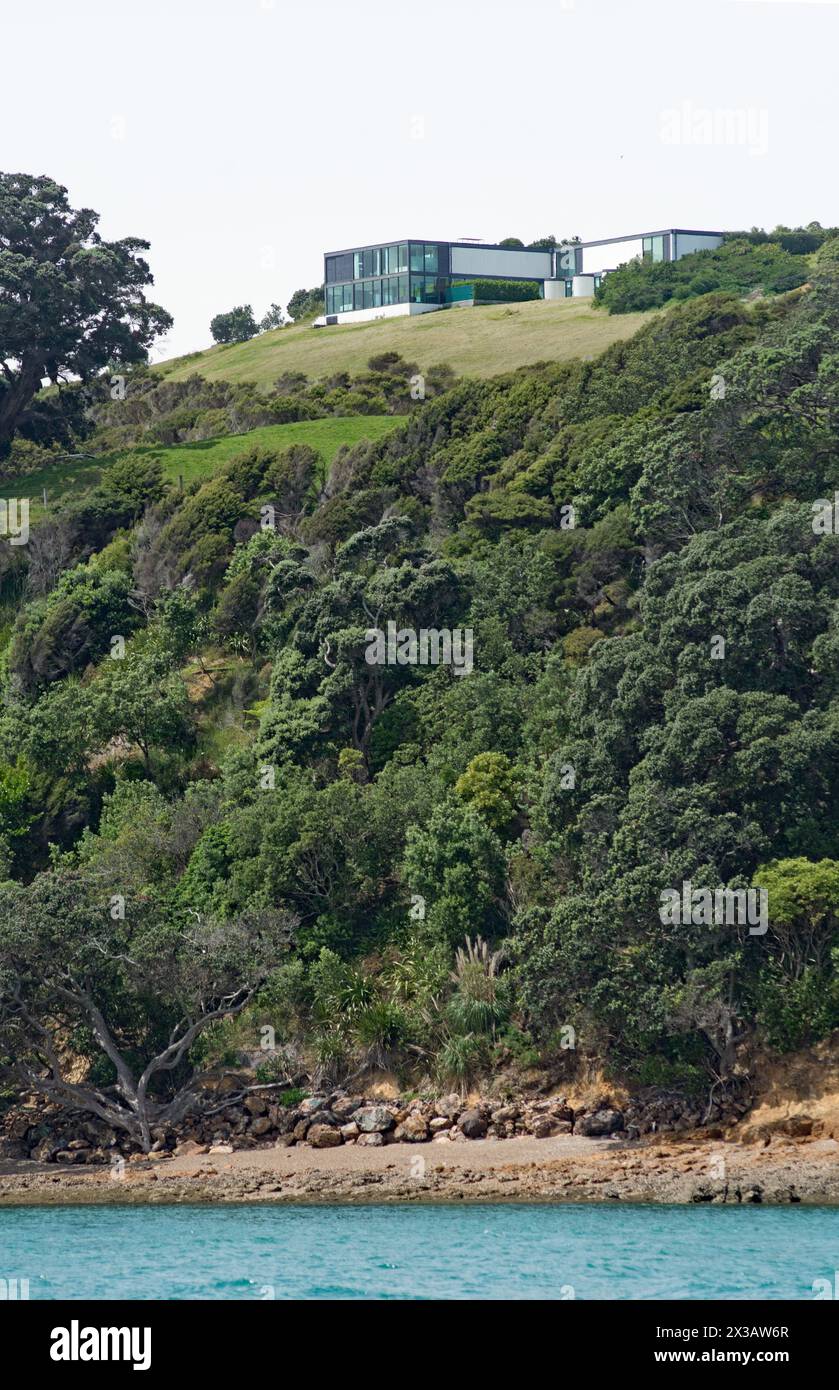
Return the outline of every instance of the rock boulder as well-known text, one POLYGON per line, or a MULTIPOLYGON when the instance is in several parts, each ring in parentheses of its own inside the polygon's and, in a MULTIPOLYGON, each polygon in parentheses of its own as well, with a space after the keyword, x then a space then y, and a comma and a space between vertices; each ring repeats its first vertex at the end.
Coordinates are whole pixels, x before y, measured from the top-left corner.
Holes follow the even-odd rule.
POLYGON ((458 1128, 468 1139, 477 1139, 485 1136, 488 1126, 487 1117, 480 1111, 476 1109, 471 1109, 463 1112, 458 1121, 458 1128))
POLYGON ((315 1122, 308 1131, 307 1139, 313 1148, 320 1149, 339 1146, 344 1142, 340 1130, 329 1125, 323 1125, 315 1122))
POLYGON ((624 1130, 624 1117, 621 1111, 609 1109, 595 1111, 578 1118, 574 1125, 574 1134, 592 1137, 602 1137, 624 1130))
POLYGON ((371 1105, 359 1109, 355 1112, 353 1117, 362 1134, 383 1133, 394 1127, 394 1119, 392 1114, 386 1107, 379 1105, 371 1105))

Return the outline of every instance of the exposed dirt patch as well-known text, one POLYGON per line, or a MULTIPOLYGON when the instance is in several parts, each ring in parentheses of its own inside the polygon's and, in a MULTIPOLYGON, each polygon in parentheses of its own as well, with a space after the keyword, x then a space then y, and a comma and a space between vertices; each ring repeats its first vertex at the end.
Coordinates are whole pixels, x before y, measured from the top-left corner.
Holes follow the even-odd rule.
POLYGON ((731 1132, 738 1138, 754 1142, 776 1133, 839 1140, 839 1032, 812 1048, 771 1061, 757 1059, 753 1065, 753 1079, 757 1101, 744 1121, 731 1132))

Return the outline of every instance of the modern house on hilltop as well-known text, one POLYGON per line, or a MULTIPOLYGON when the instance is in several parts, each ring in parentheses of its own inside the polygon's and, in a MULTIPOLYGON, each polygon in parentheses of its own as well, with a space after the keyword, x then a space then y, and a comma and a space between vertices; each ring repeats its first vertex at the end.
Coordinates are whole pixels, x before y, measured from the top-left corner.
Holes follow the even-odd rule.
POLYGON ((567 243, 552 249, 521 249, 469 241, 449 242, 412 240, 379 244, 326 253, 324 271, 327 323, 349 323, 397 315, 423 313, 455 305, 475 303, 475 283, 486 280, 537 283, 541 298, 592 297, 603 275, 636 257, 658 262, 678 259, 690 253, 720 246, 723 233, 675 228, 596 241, 567 243))

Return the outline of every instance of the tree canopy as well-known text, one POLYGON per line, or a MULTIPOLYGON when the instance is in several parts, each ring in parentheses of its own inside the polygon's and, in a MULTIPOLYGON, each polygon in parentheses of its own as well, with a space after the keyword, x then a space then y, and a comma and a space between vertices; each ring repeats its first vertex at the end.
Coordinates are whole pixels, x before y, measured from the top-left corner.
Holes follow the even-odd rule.
POLYGON ((108 366, 123 367, 147 360, 147 350, 157 336, 172 326, 170 314, 146 299, 143 289, 154 281, 143 255, 150 243, 134 237, 105 242, 96 230, 100 216, 89 208, 72 209, 66 189, 47 177, 0 173, 0 457, 6 456, 15 433, 35 424, 31 410, 44 380, 57 384, 75 376, 85 382, 108 366))

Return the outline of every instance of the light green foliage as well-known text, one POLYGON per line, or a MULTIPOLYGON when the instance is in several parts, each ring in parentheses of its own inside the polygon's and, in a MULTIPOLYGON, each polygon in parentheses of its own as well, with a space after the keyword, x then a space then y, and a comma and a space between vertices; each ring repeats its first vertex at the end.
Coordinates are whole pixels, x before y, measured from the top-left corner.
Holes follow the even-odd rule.
POLYGON ((14 764, 0 764, 0 833, 7 839, 25 834, 32 818, 28 813, 28 801, 31 788, 31 775, 24 759, 19 756, 14 764))
POLYGON ((466 770, 455 783, 455 794, 465 805, 469 806, 496 831, 505 832, 517 811, 518 787, 516 775, 505 755, 500 753, 484 752, 472 759, 466 770))

